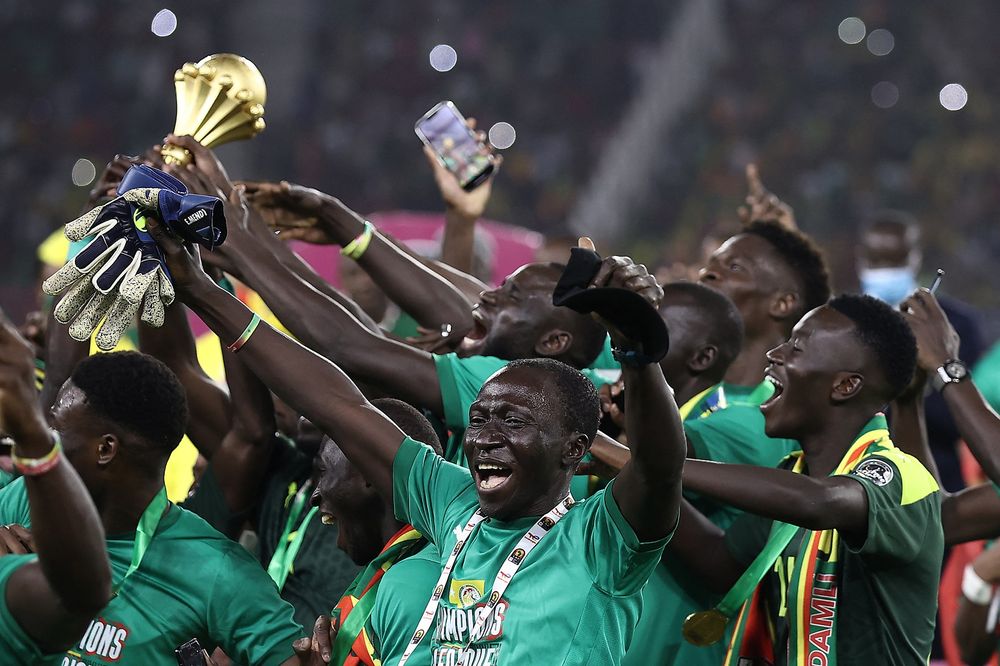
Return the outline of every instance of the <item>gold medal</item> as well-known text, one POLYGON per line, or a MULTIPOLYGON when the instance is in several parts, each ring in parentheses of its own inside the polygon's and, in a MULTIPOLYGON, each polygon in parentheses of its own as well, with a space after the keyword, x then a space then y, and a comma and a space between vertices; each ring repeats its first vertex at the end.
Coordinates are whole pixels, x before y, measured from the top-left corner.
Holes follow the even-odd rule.
POLYGON ((682 635, 689 643, 701 647, 711 646, 723 637, 729 618, 715 608, 709 610, 696 612, 689 615, 684 622, 682 628, 682 635))

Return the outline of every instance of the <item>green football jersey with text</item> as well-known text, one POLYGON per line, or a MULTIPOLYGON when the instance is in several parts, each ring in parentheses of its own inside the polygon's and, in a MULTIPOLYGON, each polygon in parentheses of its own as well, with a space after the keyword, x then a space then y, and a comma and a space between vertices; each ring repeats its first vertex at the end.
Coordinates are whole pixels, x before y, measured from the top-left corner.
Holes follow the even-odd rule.
MULTIPOLYGON (((219 646, 237 663, 253 666, 272 666, 293 656, 292 643, 305 634, 292 619, 292 607, 279 597, 273 581, 245 549, 208 525, 203 519, 180 507, 171 505, 160 521, 139 568, 129 576, 116 597, 97 615, 78 642, 63 654, 36 663, 54 666, 93 666, 116 664, 151 666, 177 666, 173 649, 195 637, 210 653, 219 646)), ((18 523, 30 528, 30 511, 23 478, 0 490, 0 524, 18 523)), ((121 581, 133 558, 134 534, 109 535, 106 541, 114 583, 121 581)))
MULTIPOLYGON (((642 589, 656 565, 669 538, 641 543, 613 500, 612 484, 573 506, 527 556, 501 599, 486 619, 483 634, 471 643, 468 663, 483 666, 502 664, 619 665, 642 610, 642 589)), ((406 438, 396 456, 393 471, 395 513, 400 520, 406 520, 439 547, 443 565, 456 544, 458 536, 478 507, 478 499, 470 472, 435 455, 430 448, 406 438)), ((432 626, 432 665, 454 663, 491 591, 500 566, 536 520, 537 516, 508 521, 487 519, 478 525, 459 554, 437 611, 436 625, 432 626)))
MULTIPOLYGON (((761 582, 765 614, 772 629, 776 666, 807 666, 812 663, 867 664, 882 666, 908 666, 928 663, 936 620, 939 579, 944 546, 938 486, 928 471, 914 458, 893 447, 865 457, 848 476, 861 484, 868 498, 868 526, 863 542, 851 544, 839 537, 834 554, 822 553, 822 557, 836 563, 829 565, 836 574, 835 604, 817 597, 809 609, 793 613, 790 607, 798 596, 789 586, 801 575, 798 570, 819 565, 798 560, 802 542, 815 533, 801 528, 761 582), (790 643, 790 617, 809 616, 810 624, 798 632, 807 638, 806 647, 798 648, 790 643), (835 648, 836 662, 825 654, 830 645, 835 648)), ((731 525, 726 535, 727 548, 739 562, 748 565, 764 547, 773 521, 747 512, 731 525)), ((788 459, 780 467, 790 468, 794 460, 788 459)))

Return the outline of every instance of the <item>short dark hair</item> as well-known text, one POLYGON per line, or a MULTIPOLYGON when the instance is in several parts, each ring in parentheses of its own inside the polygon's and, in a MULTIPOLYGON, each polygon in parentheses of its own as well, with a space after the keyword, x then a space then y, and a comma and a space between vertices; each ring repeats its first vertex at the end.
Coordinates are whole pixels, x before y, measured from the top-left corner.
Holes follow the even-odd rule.
POLYGON ((729 297, 721 292, 698 283, 690 282, 675 282, 663 286, 664 296, 675 294, 683 301, 694 306, 702 317, 704 328, 705 342, 716 347, 718 351, 717 361, 710 371, 720 379, 742 349, 744 332, 743 320, 738 309, 729 297))
POLYGON ((551 381, 555 383, 556 393, 560 399, 563 419, 567 429, 585 434, 592 443, 600 424, 601 416, 600 403, 597 391, 593 383, 578 370, 560 361, 548 358, 536 358, 515 360, 509 363, 504 369, 526 368, 543 371, 551 381))
POLYGON ((403 431, 405 435, 414 440, 425 444, 432 448, 438 455, 443 455, 442 444, 434 428, 427 418, 418 410, 406 402, 392 398, 379 398, 372 400, 371 404, 380 410, 389 418, 403 431))
POLYGON ((75 368, 70 379, 85 395, 88 408, 100 417, 134 434, 167 455, 180 441, 185 431, 188 418, 188 409, 184 390, 176 376, 165 364, 149 355, 132 351, 95 354, 83 360, 75 368))
POLYGON ((743 233, 756 235, 765 240, 772 246, 784 263, 795 275, 803 290, 801 295, 803 308, 801 315, 827 302, 831 295, 829 271, 822 251, 810 237, 800 231, 788 228, 774 220, 762 220, 752 222, 744 227, 743 233))
POLYGON ((911 382, 916 367, 917 349, 916 340, 908 324, 900 313, 879 299, 866 295, 847 294, 836 297, 829 302, 830 307, 851 319, 862 342, 872 354, 888 384, 890 395, 884 396, 887 402, 897 397, 911 382))

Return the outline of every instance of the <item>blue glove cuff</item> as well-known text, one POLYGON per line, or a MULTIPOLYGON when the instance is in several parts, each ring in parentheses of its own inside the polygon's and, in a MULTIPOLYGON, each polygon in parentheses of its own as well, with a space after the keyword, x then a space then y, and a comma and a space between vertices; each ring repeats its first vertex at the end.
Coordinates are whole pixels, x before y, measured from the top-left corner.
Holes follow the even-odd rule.
POLYGON ((212 249, 221 244, 226 239, 227 231, 223 202, 217 197, 194 194, 177 194, 168 190, 161 190, 158 199, 160 214, 171 230, 187 241, 200 244, 212 249))
POLYGON ((146 188, 167 189, 182 195, 189 193, 186 187, 181 181, 166 173, 143 164, 134 164, 125 173, 117 190, 117 194, 121 195, 130 190, 140 188, 146 188))

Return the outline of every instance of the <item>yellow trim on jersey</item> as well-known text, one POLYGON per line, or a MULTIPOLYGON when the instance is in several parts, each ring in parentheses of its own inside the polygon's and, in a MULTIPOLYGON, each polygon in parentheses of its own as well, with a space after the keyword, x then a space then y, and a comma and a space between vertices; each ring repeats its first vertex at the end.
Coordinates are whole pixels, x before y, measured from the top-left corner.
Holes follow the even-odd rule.
POLYGON ((935 492, 939 491, 939 486, 935 479, 919 460, 895 447, 884 451, 880 451, 872 454, 890 460, 896 467, 901 478, 902 486, 900 505, 905 506, 919 501, 935 492))

